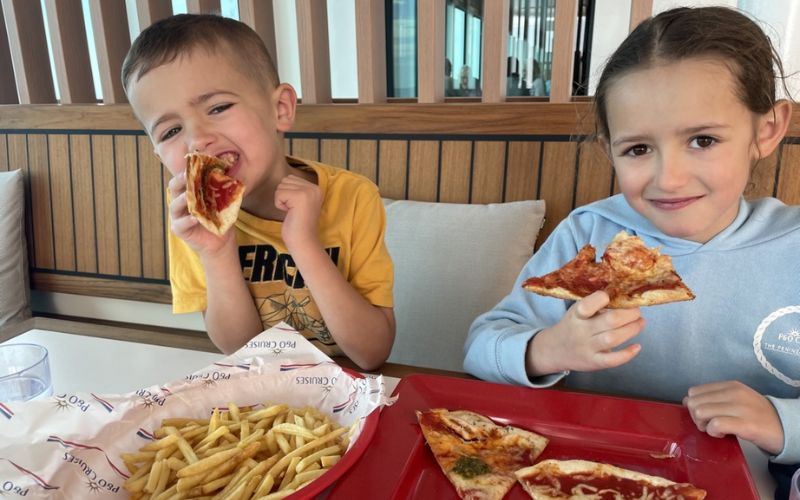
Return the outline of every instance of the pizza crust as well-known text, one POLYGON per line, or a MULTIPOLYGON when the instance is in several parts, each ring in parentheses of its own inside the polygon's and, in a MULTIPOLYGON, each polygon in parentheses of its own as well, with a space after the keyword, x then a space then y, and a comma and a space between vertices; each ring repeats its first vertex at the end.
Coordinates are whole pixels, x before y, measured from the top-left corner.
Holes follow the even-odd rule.
POLYGON ((229 177, 224 173, 228 165, 218 158, 198 153, 187 154, 186 187, 187 206, 189 213, 195 217, 202 226, 210 232, 218 236, 223 236, 237 220, 243 197, 244 187, 239 181, 229 177), (215 177, 218 182, 225 184, 229 182, 234 183, 233 195, 228 206, 221 210, 207 203, 203 195, 204 185, 211 176, 215 177))

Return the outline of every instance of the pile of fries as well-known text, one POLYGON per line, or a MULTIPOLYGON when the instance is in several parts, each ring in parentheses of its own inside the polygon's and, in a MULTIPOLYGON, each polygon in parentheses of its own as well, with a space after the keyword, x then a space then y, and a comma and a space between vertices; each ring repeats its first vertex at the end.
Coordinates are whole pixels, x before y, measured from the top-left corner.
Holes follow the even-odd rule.
POLYGON ((215 408, 208 419, 173 418, 163 420, 160 428, 155 431, 155 440, 142 447, 138 452, 121 454, 131 474, 124 486, 133 499, 174 500, 193 498, 240 500, 253 498, 271 500, 283 498, 302 488, 332 467, 347 449, 350 428, 339 426, 314 408, 290 409, 285 403, 256 409, 229 404, 226 412, 215 408))

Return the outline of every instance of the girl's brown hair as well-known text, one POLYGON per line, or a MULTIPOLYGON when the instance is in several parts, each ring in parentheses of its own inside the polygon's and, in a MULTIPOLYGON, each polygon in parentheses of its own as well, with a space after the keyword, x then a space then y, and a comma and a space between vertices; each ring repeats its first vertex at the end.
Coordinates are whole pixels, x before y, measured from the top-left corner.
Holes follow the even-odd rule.
MULTIPOLYGON (((179 14, 156 22, 141 32, 130 48, 122 66, 121 75, 123 86, 127 92, 130 82, 137 80, 153 69, 173 61, 197 48, 202 48, 211 53, 224 53, 241 72, 266 88, 277 85, 279 81, 278 74, 273 61, 259 35, 244 23, 232 19, 210 14, 179 14)), ((199 79, 203 75, 194 75, 199 79)), ((215 71, 216 67, 208 70, 215 71)))
POLYGON ((736 81, 736 91, 740 100, 754 113, 761 114, 768 112, 776 103, 776 75, 780 76, 786 91, 784 70, 779 55, 768 37, 756 23, 741 12, 725 7, 686 8, 682 7, 663 12, 642 22, 622 43, 608 60, 601 75, 594 97, 596 135, 607 138, 609 134, 607 116, 607 95, 610 88, 621 77, 635 70, 645 69, 659 63, 667 63, 692 58, 713 57, 729 67, 736 81))

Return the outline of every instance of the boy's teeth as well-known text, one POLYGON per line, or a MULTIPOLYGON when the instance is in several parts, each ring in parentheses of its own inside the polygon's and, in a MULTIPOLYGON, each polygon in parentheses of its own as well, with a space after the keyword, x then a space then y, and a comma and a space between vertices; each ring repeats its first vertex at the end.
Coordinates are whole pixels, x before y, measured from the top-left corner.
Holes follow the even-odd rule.
POLYGON ((238 159, 238 155, 237 155, 233 153, 225 153, 219 156, 219 158, 224 162, 230 165, 233 165, 236 161, 238 159))

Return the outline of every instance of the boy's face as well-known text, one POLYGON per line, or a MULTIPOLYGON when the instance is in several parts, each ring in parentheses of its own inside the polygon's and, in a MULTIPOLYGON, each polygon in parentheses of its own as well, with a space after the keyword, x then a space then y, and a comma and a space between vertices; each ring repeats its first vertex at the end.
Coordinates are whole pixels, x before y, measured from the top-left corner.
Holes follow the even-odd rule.
POLYGON ((634 71, 619 78, 609 89, 608 100, 609 149, 621 190, 629 204, 665 234, 700 242, 706 242, 729 225, 737 215, 741 196, 747 184, 752 163, 758 155, 754 145, 755 117, 736 95, 734 78, 727 66, 704 60, 691 59, 634 71))
POLYGON ((282 132, 290 130, 294 115, 294 93, 290 86, 282 85, 271 88, 258 84, 238 71, 235 64, 229 63, 224 50, 214 55, 202 50, 195 50, 187 55, 155 68, 129 85, 128 94, 131 105, 152 141, 156 155, 173 175, 183 172, 186 166, 185 154, 196 151, 224 158, 233 164, 227 174, 243 182, 246 195, 260 186, 271 175, 280 179, 284 174, 271 167, 283 162, 282 132), (287 88, 291 98, 286 98, 287 88))

